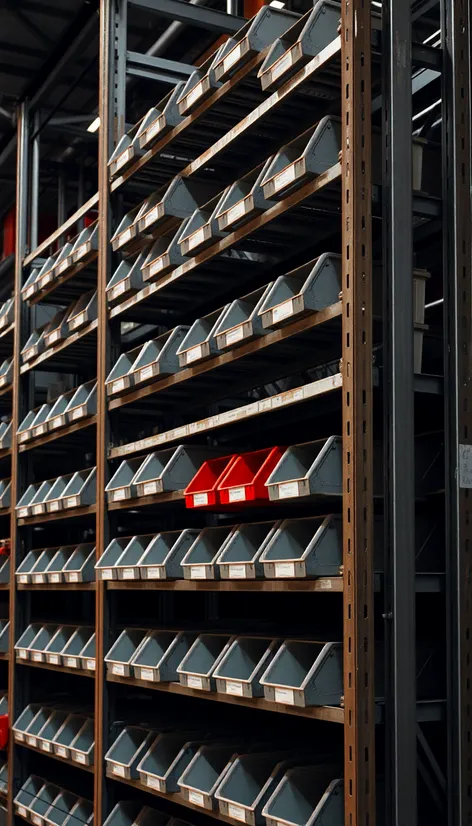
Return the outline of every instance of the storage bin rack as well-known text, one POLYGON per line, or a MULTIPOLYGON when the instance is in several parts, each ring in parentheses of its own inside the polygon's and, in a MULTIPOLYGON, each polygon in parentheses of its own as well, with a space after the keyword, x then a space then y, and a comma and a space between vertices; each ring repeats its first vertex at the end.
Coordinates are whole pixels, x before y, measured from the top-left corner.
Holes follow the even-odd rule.
POLYGON ((383 7, 381 18, 360 0, 319 2, 301 14, 265 5, 251 21, 208 7, 195 13, 164 0, 152 12, 130 0, 113 6, 104 0, 94 25, 100 41, 98 167, 92 140, 84 145, 84 184, 66 186, 66 222, 38 245, 35 193, 44 187, 48 204, 56 194, 29 163, 26 148, 36 143, 36 99, 18 107, 18 190, 15 280, 2 295, 0 388, 10 426, 0 478, 11 479, 10 502, 0 509, 10 520, 11 557, 0 570, 0 586, 10 594, 0 644, 10 617, 8 683, 12 721, 45 694, 46 677, 67 697, 83 691, 96 712, 97 743, 92 738, 91 720, 68 732, 69 709, 52 705, 35 738, 55 713, 68 715, 50 740, 70 753, 51 764, 10 738, 9 824, 19 789, 41 799, 35 826, 79 826, 92 818, 85 767, 96 765, 94 824, 150 826, 149 795, 170 796, 176 818, 192 807, 232 823, 375 826, 376 799, 391 801, 393 820, 437 826, 469 816, 466 769, 472 758, 465 696, 452 690, 472 679, 467 553, 472 537, 467 488, 471 425, 467 354, 470 341, 470 86, 469 11, 463 0, 411 5, 402 0, 383 7), (417 708, 413 649, 420 653, 424 627, 446 643, 441 659, 448 688, 417 708), (145 56, 149 26, 165 27, 168 16, 192 29, 192 51, 179 34, 171 54, 145 56), (374 434, 383 441, 375 476, 386 485, 377 504, 385 517, 385 561, 373 564, 380 534, 374 522, 374 434), (439 805, 431 805, 415 764, 418 735, 422 767, 444 766, 439 805), (297 759, 307 741, 330 745, 337 760, 314 761, 306 786, 297 759), (227 733, 220 744, 175 727, 201 717, 227 733), (166 461, 201 449, 205 451, 188 475, 176 480, 166 461), (239 477, 246 456, 267 456, 275 444, 289 446, 266 475, 263 461, 239 477), (374 707, 374 663, 393 675, 385 704, 374 707), (375 653, 373 618, 382 602, 394 621, 379 625, 384 654, 375 653), (424 518, 440 552, 431 558, 414 530, 424 518), (257 744, 276 722, 278 739, 248 754, 247 729, 257 744), (432 433, 433 455, 414 437, 425 420, 432 433), (394 61, 392 30, 405 45, 403 66, 394 61), (383 792, 374 742, 389 768, 383 792), (168 729, 162 733, 151 712, 157 698, 168 729), (88 171, 98 168, 99 190, 88 197, 88 171), (84 203, 72 216, 76 189, 84 203), (163 76, 169 93, 159 100, 163 76), (204 663, 202 640, 212 649, 204 663), (209 549, 206 538, 223 537, 209 549))

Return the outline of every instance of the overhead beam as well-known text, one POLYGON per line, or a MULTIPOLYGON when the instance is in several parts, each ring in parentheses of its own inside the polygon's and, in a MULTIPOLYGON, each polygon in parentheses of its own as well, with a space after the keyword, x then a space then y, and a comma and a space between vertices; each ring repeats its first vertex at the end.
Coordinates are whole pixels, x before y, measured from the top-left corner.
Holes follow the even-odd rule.
POLYGON ((130 4, 158 14, 162 17, 215 32, 234 34, 246 23, 246 19, 215 10, 200 6, 195 6, 181 0, 130 0, 130 4))
POLYGON ((174 85, 181 81, 186 81, 196 68, 192 65, 136 52, 128 51, 126 57, 126 68, 127 74, 154 80, 174 85))

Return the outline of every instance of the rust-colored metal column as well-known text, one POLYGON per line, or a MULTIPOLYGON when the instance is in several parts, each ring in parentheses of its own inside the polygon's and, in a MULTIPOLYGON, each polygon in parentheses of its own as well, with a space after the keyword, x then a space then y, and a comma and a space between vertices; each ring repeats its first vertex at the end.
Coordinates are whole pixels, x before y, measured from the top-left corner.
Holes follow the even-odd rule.
POLYGON ((373 448, 372 425, 372 306, 371 161, 371 68, 370 61, 371 35, 370 4, 362 0, 342 0, 342 151, 343 335, 342 358, 343 390, 343 489, 344 645, 345 766, 344 771, 345 826, 375 826, 374 693, 373 572, 373 448))

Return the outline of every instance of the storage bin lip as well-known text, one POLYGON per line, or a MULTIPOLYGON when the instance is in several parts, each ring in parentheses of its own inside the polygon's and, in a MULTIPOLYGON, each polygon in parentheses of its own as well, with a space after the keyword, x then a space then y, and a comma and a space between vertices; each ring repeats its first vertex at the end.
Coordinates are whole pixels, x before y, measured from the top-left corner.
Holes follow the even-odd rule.
POLYGON ((341 647, 340 643, 318 641, 296 640, 291 639, 289 640, 284 640, 276 652, 272 660, 264 672, 259 679, 260 684, 264 686, 268 686, 285 688, 302 691, 306 688, 314 673, 328 656, 333 647, 341 647), (302 681, 299 685, 291 685, 287 683, 273 682, 270 679, 270 672, 286 651, 290 653, 288 646, 294 643, 299 644, 301 643, 318 645, 322 646, 306 673, 302 681))
POLYGON ((228 648, 235 638, 235 635, 221 634, 206 633, 202 634, 199 634, 194 642, 191 646, 179 665, 176 669, 177 673, 185 675, 193 675, 200 676, 204 678, 209 678, 213 676, 215 670, 228 648), (193 649, 196 649, 200 644, 204 644, 203 639, 208 637, 226 640, 223 644, 221 651, 216 656, 214 661, 207 672, 187 670, 185 666, 190 656, 193 656, 193 649))
POLYGON ((336 515, 330 514, 326 516, 303 517, 299 519, 289 518, 282 521, 279 527, 272 537, 271 541, 265 547, 260 557, 261 563, 300 562, 305 561, 324 533, 334 522, 336 515), (311 538, 301 554, 297 556, 271 558, 270 554, 273 547, 279 538, 285 531, 290 530, 291 525, 301 522, 308 522, 309 520, 319 523, 311 538))

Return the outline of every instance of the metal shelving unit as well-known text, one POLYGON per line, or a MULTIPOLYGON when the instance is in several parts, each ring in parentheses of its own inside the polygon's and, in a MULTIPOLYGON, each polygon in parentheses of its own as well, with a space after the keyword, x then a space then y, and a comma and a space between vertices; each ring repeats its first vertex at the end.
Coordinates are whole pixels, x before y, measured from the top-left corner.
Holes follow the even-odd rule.
POLYGON ((469 10, 466 0, 394 0, 273 4, 211 3, 176 0, 99 0, 94 32, 98 64, 98 151, 86 149, 99 180, 67 211, 60 203, 58 228, 38 244, 38 112, 34 98, 17 107, 16 249, 12 303, 0 311, 0 410, 11 411, 11 437, 0 435, 1 480, 11 478, 11 500, 0 511, 12 541, 9 581, 0 583, 8 598, 9 646, 0 654, 11 723, 25 719, 34 731, 9 737, 7 823, 20 819, 78 826, 78 820, 98 824, 146 826, 153 795, 161 799, 163 819, 177 821, 317 824, 325 811, 336 826, 465 826, 472 820, 470 691, 471 639, 469 491, 472 487, 472 426, 470 420, 470 85, 469 10), (140 762, 157 736, 192 743, 174 791, 139 773, 140 762), (168 680, 141 652, 161 635, 200 637, 185 649, 168 680), (173 33, 172 60, 148 49, 152 27, 163 37, 170 20, 173 33), (243 776, 253 787, 256 809, 224 795, 243 776), (33 709, 50 722, 52 751, 35 742, 33 709), (93 762, 69 756, 84 724, 93 762), (198 752, 206 785, 192 787, 188 766, 198 752), (272 653, 263 669, 258 655, 270 641, 272 653), (52 814, 55 799, 65 809, 63 822, 52 814), (37 347, 33 357, 21 358, 27 340, 37 347), (85 500, 80 487, 96 471, 85 500), (296 789, 307 803, 298 811, 296 789), (270 783, 262 768, 274 764, 270 783))

